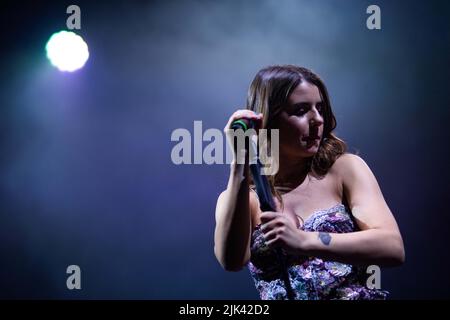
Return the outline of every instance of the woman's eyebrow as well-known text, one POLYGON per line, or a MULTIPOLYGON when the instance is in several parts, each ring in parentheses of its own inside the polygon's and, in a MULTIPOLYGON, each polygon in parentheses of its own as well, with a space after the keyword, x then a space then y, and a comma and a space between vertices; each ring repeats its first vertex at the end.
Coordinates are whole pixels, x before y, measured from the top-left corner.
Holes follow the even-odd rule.
MULTIPOLYGON (((311 106, 311 103, 309 102, 303 101, 305 102, 299 102, 292 104, 292 107, 303 107, 307 106, 307 107, 311 106)), ((321 100, 316 102, 316 105, 323 105, 323 101, 321 100)))
POLYGON ((298 102, 293 104, 292 103, 292 107, 299 107, 310 106, 310 103, 308 102, 298 102))

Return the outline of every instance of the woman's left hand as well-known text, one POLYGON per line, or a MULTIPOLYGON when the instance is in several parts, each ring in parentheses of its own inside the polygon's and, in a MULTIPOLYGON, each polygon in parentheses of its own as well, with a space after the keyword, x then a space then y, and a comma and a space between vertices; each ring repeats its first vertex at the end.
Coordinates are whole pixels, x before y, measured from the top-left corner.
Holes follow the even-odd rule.
POLYGON ((307 232, 304 231, 297 228, 295 224, 282 213, 278 212, 267 211, 262 213, 260 217, 262 222, 261 229, 264 235, 266 245, 273 248, 280 247, 289 253, 298 255, 305 254, 305 243, 307 236, 307 232))

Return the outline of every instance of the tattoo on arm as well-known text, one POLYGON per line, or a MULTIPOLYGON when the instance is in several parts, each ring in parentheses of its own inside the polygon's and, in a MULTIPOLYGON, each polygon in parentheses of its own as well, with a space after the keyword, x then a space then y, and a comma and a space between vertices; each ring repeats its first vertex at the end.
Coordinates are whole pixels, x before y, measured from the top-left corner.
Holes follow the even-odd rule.
POLYGON ((331 237, 329 233, 325 232, 319 232, 319 235, 318 236, 320 240, 321 240, 324 245, 329 245, 331 241, 331 237))

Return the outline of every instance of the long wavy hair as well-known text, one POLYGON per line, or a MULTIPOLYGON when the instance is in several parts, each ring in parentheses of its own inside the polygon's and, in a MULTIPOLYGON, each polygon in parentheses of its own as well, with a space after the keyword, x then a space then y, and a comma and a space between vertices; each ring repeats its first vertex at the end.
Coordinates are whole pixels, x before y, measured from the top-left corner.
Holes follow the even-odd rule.
MULTIPOLYGON (((308 173, 320 178, 325 175, 338 157, 346 152, 347 148, 346 143, 333 134, 333 131, 336 127, 336 119, 332 111, 328 91, 323 81, 317 74, 306 68, 293 65, 276 65, 263 68, 257 73, 250 86, 248 92, 246 108, 255 112, 263 114, 263 128, 267 129, 271 129, 271 121, 283 108, 287 106, 289 97, 292 92, 300 83, 305 82, 315 85, 319 90, 323 103, 322 114, 324 121, 324 125, 322 139, 317 153, 308 159, 306 169, 308 173)), ((268 177, 272 192, 283 206, 283 202, 280 193, 277 189, 277 174, 268 177)), ((268 142, 270 145, 270 134, 268 134, 268 142)))

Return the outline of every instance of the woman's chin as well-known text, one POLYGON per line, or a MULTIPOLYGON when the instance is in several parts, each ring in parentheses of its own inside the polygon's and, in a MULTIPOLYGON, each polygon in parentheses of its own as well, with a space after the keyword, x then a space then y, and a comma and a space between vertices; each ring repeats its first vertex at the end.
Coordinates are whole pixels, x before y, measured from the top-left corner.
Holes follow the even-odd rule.
POLYGON ((309 142, 305 145, 303 147, 304 152, 311 155, 312 156, 316 154, 318 152, 319 148, 320 145, 318 141, 316 143, 315 139, 313 142, 309 142))
POLYGON ((308 144, 302 143, 301 144, 297 146, 294 148, 292 148, 292 143, 289 148, 282 149, 285 151, 280 154, 289 154, 296 157, 308 158, 313 156, 318 153, 320 145, 319 143, 312 143, 308 144))
POLYGON ((300 148, 302 149, 298 151, 298 156, 300 156, 304 158, 308 158, 312 157, 316 154, 317 154, 319 148, 317 147, 311 147, 309 148, 300 148))
POLYGON ((305 149, 305 153, 307 156, 308 157, 315 156, 313 155, 317 154, 318 150, 318 147, 314 147, 310 148, 306 150, 305 149))

